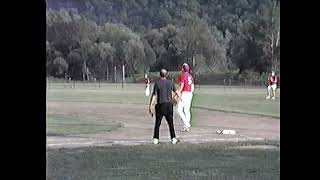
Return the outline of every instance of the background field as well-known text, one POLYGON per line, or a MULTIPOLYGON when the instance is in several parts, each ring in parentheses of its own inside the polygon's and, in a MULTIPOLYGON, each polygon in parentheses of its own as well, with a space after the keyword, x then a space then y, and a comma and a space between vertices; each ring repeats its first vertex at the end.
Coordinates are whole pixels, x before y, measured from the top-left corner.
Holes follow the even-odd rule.
MULTIPOLYGON (((178 137, 183 138, 185 142, 173 146, 167 142, 167 126, 164 120, 162 125, 160 135, 163 140, 158 146, 149 145, 153 123, 147 113, 147 105, 150 97, 144 97, 144 84, 126 84, 122 91, 121 84, 102 84, 86 83, 77 83, 74 89, 69 84, 59 83, 51 83, 47 90, 47 132, 48 144, 77 142, 82 143, 78 138, 84 138, 84 143, 117 140, 121 141, 124 137, 131 141, 136 137, 146 143, 134 146, 103 146, 89 145, 89 147, 60 145, 55 148, 51 146, 47 148, 48 163, 47 168, 47 179, 165 179, 279 179, 280 173, 280 140, 246 141, 228 143, 224 142, 210 142, 210 138, 216 138, 216 135, 205 135, 213 132, 218 128, 227 126, 242 128, 242 134, 257 136, 265 131, 278 136, 278 126, 280 119, 280 89, 276 100, 265 100, 266 89, 258 87, 202 86, 196 89, 192 110, 194 131, 189 134, 182 134, 176 129, 178 137), (209 142, 201 144, 193 144, 193 141, 201 140, 205 136, 209 142)), ((175 121, 177 129, 182 122, 175 121)))
MULTIPOLYGON (((279 99, 267 101, 264 99, 266 96, 266 89, 261 87, 246 87, 232 86, 234 87, 226 86, 213 86, 204 85, 196 88, 193 108, 205 108, 211 110, 220 110, 230 112, 234 112, 270 116, 280 118, 280 88, 277 93, 279 99)), ((125 104, 129 103, 140 104, 148 104, 149 98, 144 95, 144 84, 126 84, 122 92, 121 84, 100 84, 100 89, 98 84, 90 83, 92 84, 85 84, 81 83, 77 84, 75 89, 70 88, 70 85, 66 85, 62 83, 51 83, 47 93, 47 101, 85 102, 97 102, 120 103, 125 104)))
POLYGON ((47 117, 47 135, 50 136, 62 136, 80 134, 92 134, 97 133, 101 131, 106 131, 108 132, 114 130, 121 127, 121 123, 110 122, 106 122, 102 123, 94 120, 95 119, 87 119, 83 117, 73 116, 69 116, 57 114, 48 114, 47 117))

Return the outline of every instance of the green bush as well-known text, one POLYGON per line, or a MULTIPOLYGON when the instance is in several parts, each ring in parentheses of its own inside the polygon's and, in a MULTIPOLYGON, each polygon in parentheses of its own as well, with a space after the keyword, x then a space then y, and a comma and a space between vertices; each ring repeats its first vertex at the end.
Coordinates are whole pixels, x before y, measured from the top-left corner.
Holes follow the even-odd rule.
MULTIPOLYGON (((267 81, 268 73, 264 73, 260 74, 256 72, 248 71, 244 71, 244 72, 240 74, 237 72, 229 72, 225 73, 221 72, 215 72, 204 74, 197 75, 195 78, 195 82, 196 84, 207 85, 244 85, 261 86, 265 86, 267 81)), ((131 77, 126 77, 125 82, 128 83, 144 83, 145 79, 144 78, 144 74, 137 74, 136 73, 135 78, 131 77)), ((148 72, 148 77, 151 83, 153 83, 159 80, 159 72, 148 72)), ((169 74, 168 79, 173 80, 177 83, 177 79, 181 72, 179 71, 172 71, 174 72, 169 72, 169 74)), ((49 82, 57 82, 59 83, 68 82, 64 79, 60 79, 56 78, 48 77, 49 82)), ((109 81, 103 80, 98 80, 96 81, 103 82, 111 82, 112 77, 109 81)), ((121 82, 121 79, 118 79, 118 82, 121 82)))
POLYGON ((236 80, 236 73, 209 73, 207 74, 202 74, 197 76, 196 79, 196 83, 199 84, 209 84, 220 85, 229 84, 229 79, 231 82, 236 80))

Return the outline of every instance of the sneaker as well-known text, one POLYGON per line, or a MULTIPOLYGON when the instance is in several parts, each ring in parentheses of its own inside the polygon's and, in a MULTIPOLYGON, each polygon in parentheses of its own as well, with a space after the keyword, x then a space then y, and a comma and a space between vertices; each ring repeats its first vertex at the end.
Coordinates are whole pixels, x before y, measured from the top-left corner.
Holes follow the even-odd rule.
POLYGON ((273 97, 271 98, 274 100, 277 98, 273 97))
POLYGON ((159 142, 159 140, 154 138, 152 141, 153 144, 158 144, 159 142))
POLYGON ((185 127, 179 131, 183 132, 189 132, 190 131, 190 127, 185 127))
POLYGON ((267 96, 266 99, 270 99, 270 96, 267 96))
POLYGON ((178 140, 176 138, 172 138, 171 143, 173 144, 177 144, 178 140))

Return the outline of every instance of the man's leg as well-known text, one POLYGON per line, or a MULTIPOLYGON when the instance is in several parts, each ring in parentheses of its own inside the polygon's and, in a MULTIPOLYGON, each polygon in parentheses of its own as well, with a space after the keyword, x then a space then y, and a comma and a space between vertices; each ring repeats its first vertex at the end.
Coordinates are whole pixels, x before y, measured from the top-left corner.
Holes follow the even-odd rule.
POLYGON ((184 113, 186 117, 186 124, 185 122, 186 127, 191 127, 191 123, 190 125, 191 119, 191 111, 190 113, 191 107, 192 95, 191 93, 187 93, 189 94, 185 94, 187 95, 185 104, 184 109, 184 113))
POLYGON ((268 93, 268 97, 267 95, 266 99, 270 99, 271 95, 271 91, 272 89, 270 85, 269 85, 267 89, 268 93))
POLYGON ((160 109, 160 104, 157 104, 155 108, 156 116, 156 118, 154 130, 154 134, 153 138, 155 139, 159 139, 159 130, 161 123, 161 121, 163 117, 163 115, 160 109))
POLYGON ((275 99, 276 97, 276 91, 277 85, 276 84, 272 85, 271 89, 272 88, 273 95, 272 99, 275 99))
POLYGON ((167 103, 166 106, 166 110, 165 117, 168 123, 170 134, 171 139, 175 138, 176 137, 174 128, 173 119, 173 105, 171 103, 167 103))
POLYGON ((177 105, 177 111, 182 120, 184 124, 184 126, 188 125, 186 124, 187 120, 184 112, 185 103, 185 99, 186 99, 185 93, 182 93, 181 97, 182 101, 179 101, 177 105))

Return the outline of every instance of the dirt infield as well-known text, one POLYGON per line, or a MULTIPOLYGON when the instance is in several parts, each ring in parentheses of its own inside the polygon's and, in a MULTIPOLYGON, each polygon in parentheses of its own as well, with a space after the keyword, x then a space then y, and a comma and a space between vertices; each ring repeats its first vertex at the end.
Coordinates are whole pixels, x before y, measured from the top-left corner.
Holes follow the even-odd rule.
MULTIPOLYGON (((118 144, 125 145, 132 145, 147 144, 151 142, 153 132, 154 120, 148 113, 147 109, 147 105, 135 104, 92 103, 80 102, 53 102, 51 101, 47 103, 47 113, 54 113, 68 115, 75 115, 82 116, 89 119, 92 118, 102 121, 113 121, 122 124, 122 128, 109 132, 106 131, 95 134, 88 134, 68 136, 47 136, 47 148, 67 148, 89 146, 106 146, 118 144)), ((211 142, 222 141, 243 141, 254 140, 258 141, 269 140, 273 140, 280 141, 280 120, 268 117, 212 111, 201 109, 196 109, 195 125, 190 132, 180 132, 179 130, 182 126, 182 122, 175 111, 174 120, 177 138, 182 142, 189 143, 211 142), (234 129, 238 131, 240 135, 220 135, 215 133, 219 129, 234 129)), ((168 126, 164 118, 160 130, 160 143, 169 143, 169 135, 168 126)))

